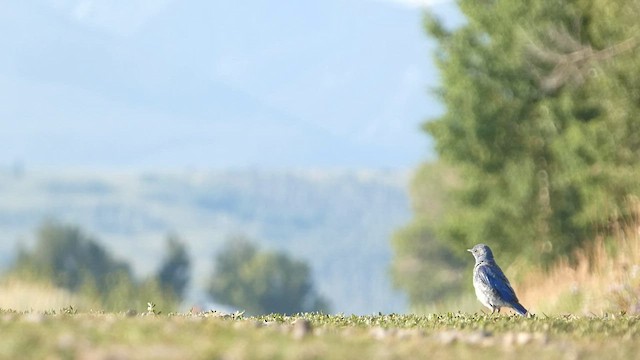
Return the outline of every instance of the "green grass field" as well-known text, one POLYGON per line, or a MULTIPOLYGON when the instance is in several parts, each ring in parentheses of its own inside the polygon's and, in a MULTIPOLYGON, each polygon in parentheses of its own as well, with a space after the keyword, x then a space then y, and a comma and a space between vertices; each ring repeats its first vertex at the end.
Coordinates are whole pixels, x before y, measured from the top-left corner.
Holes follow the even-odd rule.
POLYGON ((69 358, 110 359, 380 359, 420 358, 441 359, 475 358, 568 359, 637 358, 640 354, 640 316, 611 315, 588 317, 564 316, 538 316, 527 318, 505 315, 461 314, 352 316, 305 314, 291 317, 276 315, 257 317, 244 317, 240 315, 223 315, 214 312, 193 314, 154 314, 76 313, 74 309, 69 308, 58 311, 42 313, 3 311, 0 316, 0 358, 65 359, 69 358))

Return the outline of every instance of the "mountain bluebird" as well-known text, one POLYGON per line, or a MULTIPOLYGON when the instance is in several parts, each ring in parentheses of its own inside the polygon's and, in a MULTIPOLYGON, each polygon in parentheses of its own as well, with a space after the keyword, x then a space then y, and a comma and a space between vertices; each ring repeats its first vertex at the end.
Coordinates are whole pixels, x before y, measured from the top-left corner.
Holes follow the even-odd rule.
POLYGON ((520 303, 515 293, 508 280, 501 269, 495 261, 491 250, 486 244, 479 244, 468 250, 475 257, 475 264, 473 272, 473 284, 477 298, 484 305, 494 312, 499 312, 502 307, 510 307, 522 316, 526 316, 528 312, 520 303))

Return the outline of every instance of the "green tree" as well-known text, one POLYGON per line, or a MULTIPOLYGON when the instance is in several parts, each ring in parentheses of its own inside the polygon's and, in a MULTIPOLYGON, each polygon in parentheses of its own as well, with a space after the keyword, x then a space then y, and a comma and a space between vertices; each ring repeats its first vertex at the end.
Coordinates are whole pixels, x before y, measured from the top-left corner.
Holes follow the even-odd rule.
POLYGON ((148 302, 155 302, 162 311, 173 311, 177 306, 175 296, 166 296, 161 285, 154 277, 139 281, 133 275, 128 263, 114 258, 97 240, 87 235, 79 228, 75 226, 46 222, 38 229, 36 243, 32 250, 19 249, 15 264, 8 274, 27 280, 46 281, 58 286, 83 295, 100 304, 105 311, 120 311, 130 309, 145 310, 148 302))
POLYGON ((159 284, 163 289, 167 289, 179 299, 183 299, 185 290, 190 280, 191 261, 185 245, 178 237, 174 235, 167 236, 166 245, 167 253, 157 273, 157 280, 159 284))
MULTIPOLYGON (((505 258, 515 258, 519 255, 537 263, 546 263, 559 255, 569 255, 575 248, 634 216, 632 204, 640 190, 640 122, 640 59, 638 47, 640 4, 637 0, 607 1, 555 1, 533 2, 460 0, 459 5, 468 22, 456 29, 446 29, 436 18, 428 16, 425 23, 428 33, 438 42, 437 59, 443 84, 436 92, 447 109, 443 115, 425 123, 425 129, 434 139, 441 163, 455 170, 459 183, 445 189, 447 196, 438 223, 415 230, 421 235, 409 232, 412 225, 398 233, 397 247, 411 247, 427 252, 431 245, 417 245, 435 237, 455 254, 465 255, 463 249, 479 242, 488 243, 505 258)), ((427 187, 432 184, 424 182, 414 186, 427 187)), ((398 284, 405 288, 415 285, 398 284)))
POLYGON ((109 291, 113 278, 125 277, 128 281, 132 281, 132 275, 129 265, 125 262, 115 259, 94 239, 86 235, 78 227, 47 222, 39 228, 35 246, 31 252, 25 250, 21 250, 14 267, 17 272, 30 273, 38 277, 51 280, 55 285, 74 291, 78 291, 85 287, 94 287, 99 294, 104 294, 109 291))
POLYGON ((392 262, 392 279, 395 286, 407 293, 410 303, 415 304, 434 303, 440 301, 448 294, 454 294, 460 292, 467 284, 462 282, 462 270, 464 263, 451 248, 441 242, 440 238, 435 235, 435 227, 442 220, 443 206, 448 200, 446 188, 460 182, 455 173, 450 168, 438 163, 422 164, 415 174, 410 189, 410 196, 412 200, 412 208, 415 215, 411 222, 396 232, 392 239, 394 254, 392 262))
POLYGON ((259 251, 257 247, 244 238, 232 238, 225 245, 215 258, 215 267, 208 289, 209 293, 215 301, 244 310, 251 314, 280 313, 293 313, 328 310, 327 301, 313 291, 310 267, 304 262, 292 259, 285 254, 276 252, 259 251))

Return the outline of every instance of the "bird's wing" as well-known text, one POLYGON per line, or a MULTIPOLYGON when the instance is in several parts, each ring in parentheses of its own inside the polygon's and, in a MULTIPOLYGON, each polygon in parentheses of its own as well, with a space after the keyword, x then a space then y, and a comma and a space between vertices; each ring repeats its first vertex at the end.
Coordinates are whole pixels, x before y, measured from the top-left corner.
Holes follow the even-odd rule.
POLYGON ((511 303, 517 303, 518 301, 517 297, 507 278, 502 271, 497 265, 484 264, 477 267, 477 271, 478 277, 481 282, 495 290, 502 300, 511 303))

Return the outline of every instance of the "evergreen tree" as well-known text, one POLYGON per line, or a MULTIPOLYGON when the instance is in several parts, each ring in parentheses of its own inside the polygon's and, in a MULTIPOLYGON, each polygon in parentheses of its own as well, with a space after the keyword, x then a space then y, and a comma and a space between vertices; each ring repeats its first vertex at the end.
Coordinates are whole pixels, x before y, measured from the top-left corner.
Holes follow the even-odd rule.
MULTIPOLYGON (((442 77, 442 85, 437 92, 446 109, 443 115, 425 123, 425 129, 434 139, 442 165, 454 169, 460 182, 444 190, 448 193, 438 222, 417 230, 418 235, 406 229, 398 233, 399 240, 394 242, 398 254, 407 253, 406 247, 428 252, 432 245, 417 245, 435 238, 454 254, 465 256, 464 249, 476 243, 488 243, 505 258, 515 258, 519 255, 537 263, 545 263, 559 255, 569 255, 576 247, 635 215, 632 206, 640 190, 640 126, 640 59, 638 47, 640 4, 637 0, 607 1, 565 1, 521 2, 505 0, 461 0, 458 5, 468 20, 466 24, 456 29, 447 29, 434 17, 426 17, 426 30, 438 42, 437 61, 442 77)), ((410 288, 406 279, 401 287, 410 288)), ((424 182, 415 187, 432 185, 424 182)))

